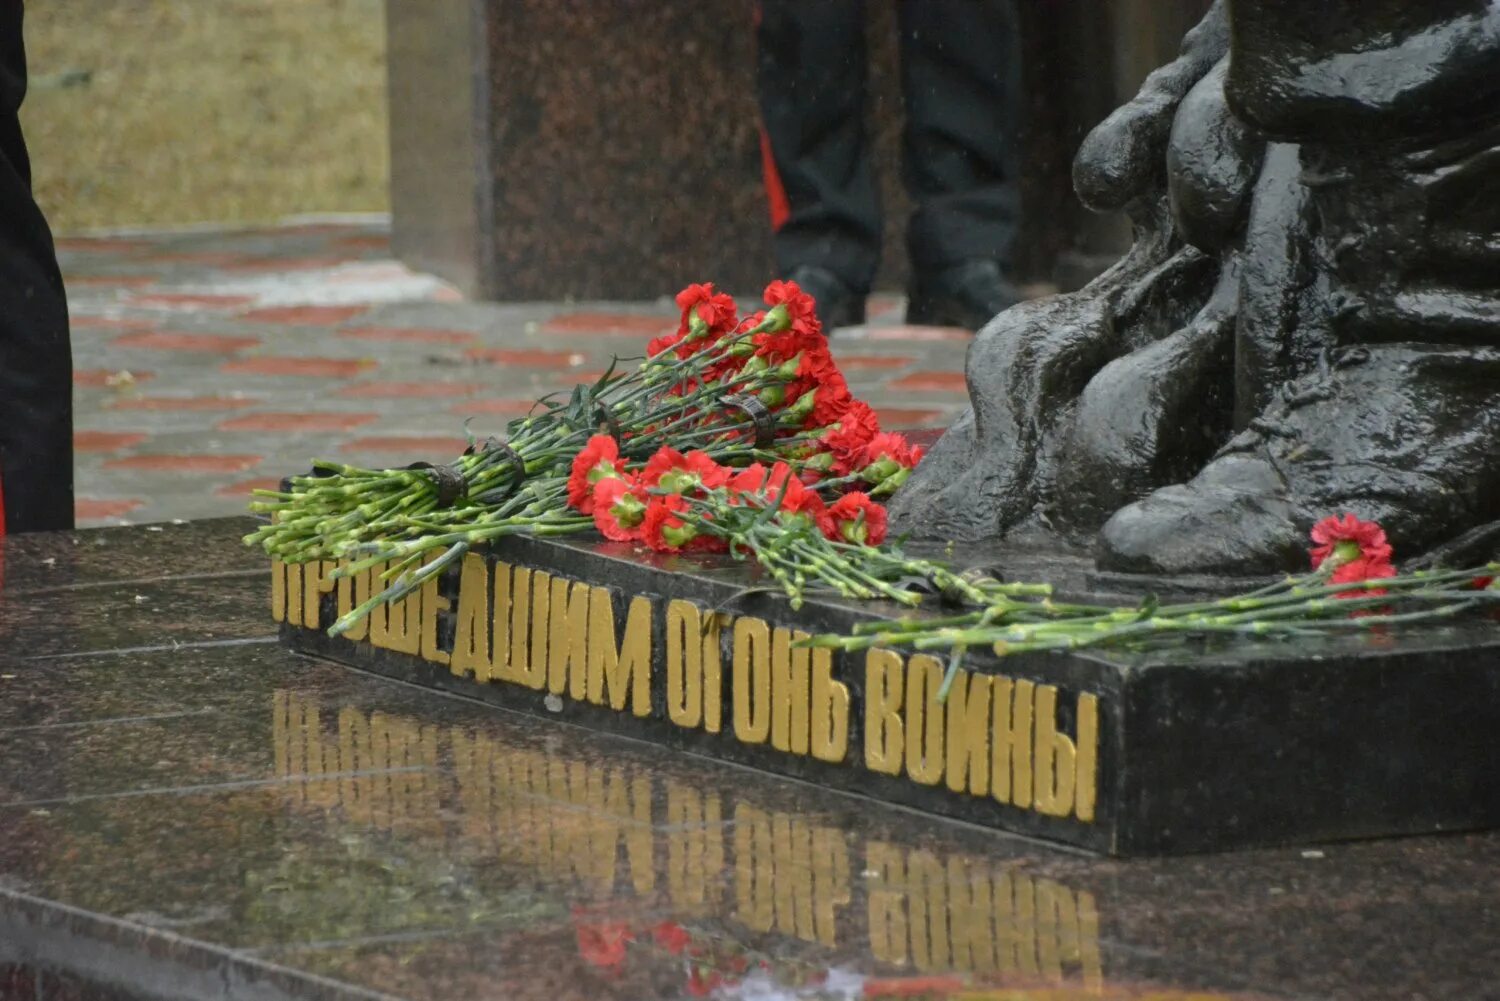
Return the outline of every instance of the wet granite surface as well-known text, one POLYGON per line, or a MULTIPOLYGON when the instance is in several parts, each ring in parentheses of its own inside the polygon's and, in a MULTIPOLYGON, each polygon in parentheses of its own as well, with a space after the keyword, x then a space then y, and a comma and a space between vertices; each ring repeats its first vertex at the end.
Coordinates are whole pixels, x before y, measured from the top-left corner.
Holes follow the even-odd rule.
POLYGON ((1500 928, 1500 835, 1462 835, 1150 861, 1099 860, 424 691, 294 656, 273 645, 260 561, 238 546, 246 521, 222 521, 5 540, 0 619, 0 998, 444 998, 913 997, 1045 1001, 1092 998, 1463 999, 1497 997, 1495 943, 1500 928))

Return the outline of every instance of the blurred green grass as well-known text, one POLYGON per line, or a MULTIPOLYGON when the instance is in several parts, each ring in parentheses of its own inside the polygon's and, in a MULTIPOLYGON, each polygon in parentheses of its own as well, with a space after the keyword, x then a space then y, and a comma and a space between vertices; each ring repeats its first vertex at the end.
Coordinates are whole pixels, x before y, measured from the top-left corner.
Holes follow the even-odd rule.
POLYGON ((302 212, 383 211, 389 206, 383 0, 27 0, 25 31, 32 88, 21 111, 39 201, 59 233, 99 227, 215 222, 260 222, 302 212))

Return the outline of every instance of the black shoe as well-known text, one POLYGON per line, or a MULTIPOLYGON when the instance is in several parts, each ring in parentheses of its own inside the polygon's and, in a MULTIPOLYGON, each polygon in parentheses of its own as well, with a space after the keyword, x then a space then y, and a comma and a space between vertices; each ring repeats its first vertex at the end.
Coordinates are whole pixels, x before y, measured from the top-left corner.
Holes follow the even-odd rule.
POLYGON ((817 316, 825 330, 831 331, 837 328, 863 324, 865 320, 865 298, 832 272, 817 266, 804 265, 793 268, 786 276, 786 280, 796 282, 804 292, 813 297, 817 316))
POLYGON ((1020 297, 1015 287, 1005 280, 1000 264, 992 260, 970 260, 933 274, 918 274, 910 289, 905 322, 913 325, 956 326, 976 331, 994 317, 1017 303, 1020 297))

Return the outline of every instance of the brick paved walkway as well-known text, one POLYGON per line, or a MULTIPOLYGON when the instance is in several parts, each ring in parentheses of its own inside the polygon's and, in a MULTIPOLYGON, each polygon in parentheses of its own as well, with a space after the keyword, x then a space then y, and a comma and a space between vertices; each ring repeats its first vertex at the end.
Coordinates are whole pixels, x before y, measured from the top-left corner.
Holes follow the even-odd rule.
MULTIPOLYGON (((474 303, 431 275, 416 273, 389 258, 388 228, 382 222, 338 220, 237 231, 211 229, 58 240, 73 321, 76 414, 77 514, 81 525, 192 519, 240 512, 252 487, 273 484, 284 473, 304 470, 313 456, 379 466, 450 457, 462 448, 465 419, 476 433, 494 433, 541 395, 597 376, 613 354, 638 355, 646 339, 675 324, 668 295, 653 303, 474 303)), ((962 330, 902 327, 899 299, 875 299, 869 326, 838 331, 833 348, 855 391, 876 406, 888 428, 941 427, 964 405, 962 364, 969 337, 962 330)))

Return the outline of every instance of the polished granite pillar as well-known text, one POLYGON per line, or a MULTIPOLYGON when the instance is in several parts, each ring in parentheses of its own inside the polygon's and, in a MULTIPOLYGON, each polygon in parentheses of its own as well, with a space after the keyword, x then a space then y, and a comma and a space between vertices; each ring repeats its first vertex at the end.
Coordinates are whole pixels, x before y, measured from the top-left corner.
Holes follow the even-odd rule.
MULTIPOLYGON (((656 298, 692 281, 713 280, 730 289, 753 289, 772 276, 767 212, 762 191, 753 74, 753 0, 634 0, 609 4, 572 0, 388 0, 394 247, 404 261, 447 277, 471 294, 491 299, 656 298)), ((1023 142, 1025 223, 1019 250, 1024 277, 1048 281, 1061 260, 1066 284, 1106 263, 1129 242, 1120 222, 1090 218, 1071 195, 1070 161, 1079 139, 1175 50, 1181 35, 1206 8, 1206 0, 1111 0, 1089 4, 1021 3, 1027 101, 1023 142)), ((869 111, 886 213, 886 261, 878 285, 899 290, 907 273, 902 228, 911 207, 899 185, 900 104, 893 0, 871 0, 868 7, 871 62, 869 111)))
POLYGON ((1494 996, 1494 944, 1500 931, 1500 835, 1456 835, 1140 861, 1098 859, 646 745, 433 693, 291 654, 275 642, 266 565, 238 542, 251 523, 244 519, 0 539, 0 998, 215 999, 596 999, 921 997, 933 1001, 1176 1001, 1481 999, 1494 996))

